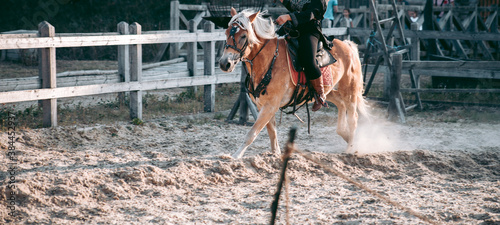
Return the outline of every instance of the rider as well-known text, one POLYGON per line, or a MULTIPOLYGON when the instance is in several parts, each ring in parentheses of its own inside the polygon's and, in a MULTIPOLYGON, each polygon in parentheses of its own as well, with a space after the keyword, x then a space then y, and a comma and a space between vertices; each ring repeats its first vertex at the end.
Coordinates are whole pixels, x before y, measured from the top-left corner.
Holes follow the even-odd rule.
POLYGON ((321 77, 321 71, 315 59, 318 43, 324 37, 322 33, 321 22, 327 7, 327 0, 280 0, 290 13, 279 16, 276 22, 281 25, 290 20, 300 34, 298 38, 299 45, 298 54, 298 59, 304 68, 305 75, 310 82, 317 93, 316 100, 313 106, 313 111, 317 111, 323 106, 327 107, 326 98, 323 88, 323 81, 321 77))

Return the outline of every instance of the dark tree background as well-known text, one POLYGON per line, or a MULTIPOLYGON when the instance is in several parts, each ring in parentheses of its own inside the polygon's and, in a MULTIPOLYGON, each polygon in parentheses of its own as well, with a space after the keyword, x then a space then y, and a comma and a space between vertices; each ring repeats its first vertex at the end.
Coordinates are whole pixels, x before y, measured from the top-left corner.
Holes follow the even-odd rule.
MULTIPOLYGON (((137 22, 142 25, 143 31, 158 30, 169 30, 170 6, 170 0, 0 0, 0 32, 24 29, 25 30, 36 30, 39 23, 45 20, 52 24, 55 28, 57 33, 78 33, 101 32, 115 32, 117 29, 117 24, 122 21, 130 23, 137 22)), ((91 47, 67 50, 63 49, 58 49, 58 58, 93 59, 116 59, 116 48, 110 47, 91 47)), ((152 51, 158 46, 145 46, 144 60, 148 60, 149 56, 155 53, 146 51, 152 51)), ((200 4, 203 0, 180 0, 181 4, 200 4)))
MULTIPOLYGON (((6 31, 23 29, 36 30, 38 25, 41 21, 46 20, 56 27, 56 32, 110 32, 116 30, 116 26, 120 21, 133 22, 138 22, 143 26, 143 30, 164 30, 169 28, 170 0, 0 0, 0 32, 6 31)), ((202 0, 180 0, 181 4, 199 4, 202 0)))

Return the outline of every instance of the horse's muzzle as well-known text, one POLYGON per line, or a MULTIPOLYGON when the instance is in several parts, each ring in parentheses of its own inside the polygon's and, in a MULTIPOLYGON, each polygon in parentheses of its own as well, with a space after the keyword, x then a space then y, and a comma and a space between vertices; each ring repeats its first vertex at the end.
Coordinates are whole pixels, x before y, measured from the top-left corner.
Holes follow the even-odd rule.
POLYGON ((237 63, 237 61, 233 60, 232 57, 231 57, 224 55, 220 58, 219 63, 219 65, 222 71, 227 72, 232 72, 234 70, 235 66, 237 63))

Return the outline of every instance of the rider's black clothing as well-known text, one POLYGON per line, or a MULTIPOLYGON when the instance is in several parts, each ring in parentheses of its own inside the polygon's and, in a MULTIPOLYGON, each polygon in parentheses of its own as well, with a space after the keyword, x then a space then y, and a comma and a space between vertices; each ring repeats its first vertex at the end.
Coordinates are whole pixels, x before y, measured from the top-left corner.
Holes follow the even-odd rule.
POLYGON ((327 7, 327 1, 323 0, 284 0, 283 4, 290 12, 289 14, 292 20, 292 22, 299 32, 298 42, 299 40, 298 58, 305 71, 306 76, 309 80, 313 80, 321 76, 321 71, 315 59, 317 49, 318 41, 324 39, 321 27, 321 22, 327 7))

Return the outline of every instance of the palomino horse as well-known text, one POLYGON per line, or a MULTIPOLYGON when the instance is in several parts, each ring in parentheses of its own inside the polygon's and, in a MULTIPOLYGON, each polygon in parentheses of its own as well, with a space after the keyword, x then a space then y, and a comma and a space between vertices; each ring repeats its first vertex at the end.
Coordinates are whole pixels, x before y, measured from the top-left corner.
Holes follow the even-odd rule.
MULTIPOLYGON (((291 79, 287 56, 287 45, 285 40, 276 36, 273 22, 263 17, 257 12, 246 10, 239 13, 231 9, 232 18, 226 31, 227 38, 224 53, 219 62, 221 69, 226 72, 232 72, 240 61, 244 61, 247 71, 251 74, 250 81, 251 87, 258 87, 269 69, 272 73, 272 77, 262 93, 257 98, 251 96, 259 110, 259 116, 246 137, 245 141, 237 151, 231 157, 236 158, 241 158, 246 150, 265 126, 267 127, 273 153, 280 154, 280 149, 277 138, 275 114, 280 108, 289 102, 294 92, 295 86, 291 79)), ((333 85, 324 87, 327 94, 327 100, 335 104, 338 109, 338 118, 337 133, 348 143, 347 152, 351 152, 355 130, 357 129, 358 111, 362 114, 367 115, 367 105, 362 96, 363 85, 361 65, 356 44, 350 41, 342 41, 334 39, 330 52, 338 61, 330 65, 333 78, 333 85), (332 88, 337 84, 337 89, 332 88)))

